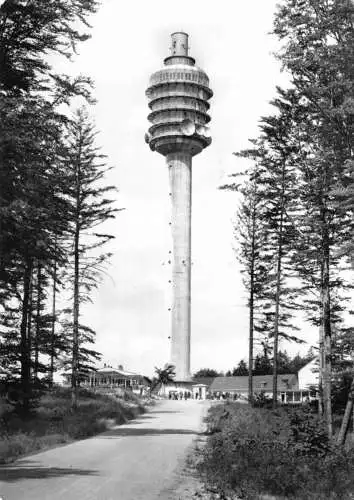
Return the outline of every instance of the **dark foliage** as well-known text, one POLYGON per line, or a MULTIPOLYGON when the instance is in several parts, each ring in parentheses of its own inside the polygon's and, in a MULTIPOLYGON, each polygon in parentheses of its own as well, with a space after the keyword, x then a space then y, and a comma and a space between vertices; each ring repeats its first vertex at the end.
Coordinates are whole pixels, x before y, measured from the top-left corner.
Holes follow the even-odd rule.
POLYGON ((351 470, 354 465, 354 451, 346 452, 336 450, 329 442, 325 425, 313 414, 307 410, 274 410, 257 409, 241 404, 230 403, 211 408, 207 421, 210 434, 199 467, 205 481, 212 489, 216 489, 223 499, 235 495, 241 498, 252 500, 263 494, 279 495, 283 498, 317 500, 350 498, 350 494, 354 485, 351 470))

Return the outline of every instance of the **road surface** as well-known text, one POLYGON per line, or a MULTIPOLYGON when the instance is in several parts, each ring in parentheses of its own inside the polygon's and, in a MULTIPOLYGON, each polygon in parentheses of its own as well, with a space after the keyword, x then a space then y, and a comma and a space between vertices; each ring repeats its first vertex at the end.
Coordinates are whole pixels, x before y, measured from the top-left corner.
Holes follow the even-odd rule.
POLYGON ((124 425, 118 426, 98 436, 36 454, 19 460, 10 465, 0 467, 0 500, 163 500, 173 498, 173 492, 179 481, 183 480, 180 474, 185 459, 195 438, 203 429, 202 421, 208 406, 208 402, 188 400, 189 401, 164 401, 155 406, 151 411, 124 425))

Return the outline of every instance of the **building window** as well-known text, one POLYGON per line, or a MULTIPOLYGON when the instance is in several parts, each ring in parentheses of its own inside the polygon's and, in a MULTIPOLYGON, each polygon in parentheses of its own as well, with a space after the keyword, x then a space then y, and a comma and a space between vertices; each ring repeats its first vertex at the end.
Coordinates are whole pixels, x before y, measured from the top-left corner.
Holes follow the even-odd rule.
POLYGON ((299 391, 295 391, 297 392, 294 392, 294 401, 296 402, 300 402, 301 396, 301 395, 299 391))
POLYGON ((289 403, 293 402, 294 393, 292 391, 288 391, 286 392, 287 398, 287 402, 289 403))

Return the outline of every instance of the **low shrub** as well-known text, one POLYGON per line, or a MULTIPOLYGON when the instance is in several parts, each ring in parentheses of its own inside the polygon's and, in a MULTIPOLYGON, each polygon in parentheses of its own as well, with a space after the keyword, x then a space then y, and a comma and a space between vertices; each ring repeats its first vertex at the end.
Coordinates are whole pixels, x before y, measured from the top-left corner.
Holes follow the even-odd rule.
POLYGON ((324 456, 331 451, 332 446, 328 439, 327 433, 324 421, 320 420, 317 415, 312 412, 310 408, 294 408, 287 410, 291 435, 288 441, 288 445, 297 455, 316 456, 324 456))
POLYGON ((4 463, 12 461, 21 456, 64 443, 70 441, 69 436, 62 434, 53 434, 42 436, 38 436, 32 433, 28 434, 19 432, 2 438, 0 441, 0 463, 4 463))
POLYGON ((56 388, 52 391, 46 392, 40 399, 37 406, 25 420, 13 405, 0 404, 0 464, 15 459, 19 456, 71 440, 87 438, 104 431, 111 426, 122 424, 135 417, 144 411, 144 407, 135 395, 124 400, 93 393, 86 390, 80 390, 79 404, 76 411, 72 411, 70 390, 65 388, 56 388))
POLYGON ((335 449, 328 442, 322 422, 309 411, 280 409, 273 411, 229 403, 212 408, 207 420, 210 435, 203 451, 201 460, 198 467, 207 485, 217 489, 222 498, 237 497, 247 499, 256 499, 263 494, 278 495, 282 498, 304 500, 349 499, 348 492, 353 491, 354 481, 352 472, 354 464, 354 453, 335 449))
POLYGON ((254 407, 263 408, 268 408, 268 409, 272 408, 273 404, 273 398, 267 396, 264 392, 260 392, 253 395, 253 399, 252 404, 254 407))

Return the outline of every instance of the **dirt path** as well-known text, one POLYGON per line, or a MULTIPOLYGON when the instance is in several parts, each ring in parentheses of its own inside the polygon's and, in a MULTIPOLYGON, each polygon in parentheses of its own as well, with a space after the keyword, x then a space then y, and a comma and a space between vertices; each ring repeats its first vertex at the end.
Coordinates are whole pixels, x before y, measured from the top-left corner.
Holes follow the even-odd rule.
POLYGON ((163 401, 146 414, 127 424, 116 427, 96 437, 40 453, 20 460, 8 466, 0 466, 0 500, 146 500, 165 499, 173 497, 173 491, 181 478, 180 473, 189 450, 197 435, 203 430, 202 421, 208 406, 208 402, 188 401, 163 401))

